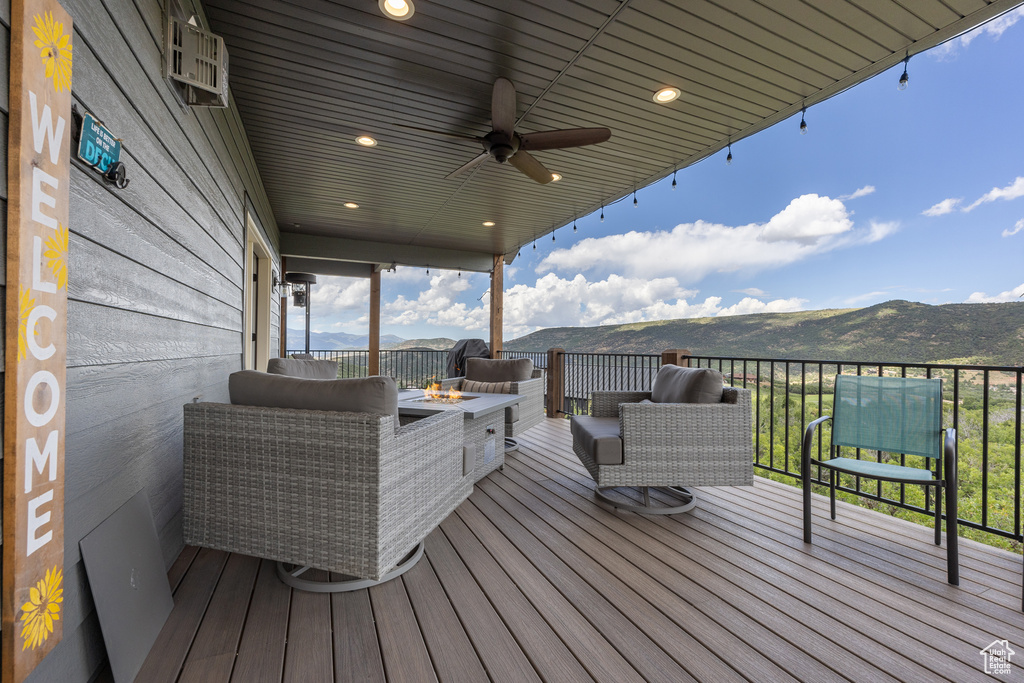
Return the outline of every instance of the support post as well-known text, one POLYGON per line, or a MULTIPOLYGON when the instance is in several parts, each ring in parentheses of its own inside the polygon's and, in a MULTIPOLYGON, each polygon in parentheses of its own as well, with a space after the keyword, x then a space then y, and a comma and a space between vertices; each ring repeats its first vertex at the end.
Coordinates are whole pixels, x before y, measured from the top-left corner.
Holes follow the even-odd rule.
POLYGON ((380 375, 380 308, 381 274, 379 269, 374 269, 370 278, 369 327, 368 376, 380 375))
POLYGON ((287 321, 288 299, 287 295, 280 297, 279 352, 279 357, 283 358, 287 357, 287 321))
POLYGON ((503 278, 504 256, 496 253, 493 257, 493 268, 491 273, 490 296, 490 347, 491 358, 497 359, 501 357, 503 341, 503 278))
POLYGON ((671 349, 662 352, 662 365, 676 365, 682 367, 690 367, 690 351, 687 349, 671 349))
POLYGON ((552 348, 547 351, 547 381, 546 404, 546 413, 548 417, 560 417, 565 415, 564 407, 565 381, 564 365, 565 351, 561 348, 552 348))

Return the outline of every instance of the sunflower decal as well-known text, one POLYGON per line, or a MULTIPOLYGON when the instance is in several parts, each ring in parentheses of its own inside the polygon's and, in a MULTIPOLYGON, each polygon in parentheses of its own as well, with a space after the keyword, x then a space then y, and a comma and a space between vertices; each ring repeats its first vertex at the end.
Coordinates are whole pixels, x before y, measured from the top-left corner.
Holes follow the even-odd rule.
POLYGON ((58 93, 71 89, 73 48, 70 34, 64 35, 64 28, 61 22, 54 21, 52 12, 47 12, 42 15, 34 15, 35 25, 32 29, 38 39, 33 43, 40 51, 42 62, 45 66, 45 78, 53 78, 54 90, 58 93))
POLYGON ((53 629, 53 623, 60 618, 60 605, 63 601, 62 572, 56 566, 46 572, 45 578, 37 582, 30 590, 30 600, 21 607, 23 613, 20 620, 23 624, 20 636, 24 639, 22 650, 30 648, 34 649, 46 641, 53 629))
POLYGON ((43 244, 45 248, 43 255, 56 280, 59 290, 67 287, 67 270, 69 239, 68 228, 58 223, 58 229, 55 235, 46 239, 43 244))
POLYGON ((30 290, 26 289, 23 286, 20 290, 19 301, 19 325, 18 348, 18 357, 19 361, 27 356, 27 339, 28 319, 31 312, 35 306, 35 301, 30 295, 30 290))

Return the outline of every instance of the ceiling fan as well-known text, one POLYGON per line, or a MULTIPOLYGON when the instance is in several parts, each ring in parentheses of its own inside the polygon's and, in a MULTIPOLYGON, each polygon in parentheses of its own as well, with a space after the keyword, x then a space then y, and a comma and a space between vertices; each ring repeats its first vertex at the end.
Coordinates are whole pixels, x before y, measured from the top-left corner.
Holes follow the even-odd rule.
POLYGON ((474 140, 482 144, 485 151, 448 175, 446 179, 455 177, 477 166, 491 156, 499 163, 507 162, 524 174, 539 183, 545 184, 552 180, 552 173, 539 161, 528 152, 533 151, 578 147, 607 141, 612 133, 606 128, 582 128, 544 131, 521 134, 514 131, 516 116, 516 91, 512 82, 504 78, 498 78, 494 83, 492 95, 492 130, 484 136, 474 136, 446 134, 446 136, 474 140))

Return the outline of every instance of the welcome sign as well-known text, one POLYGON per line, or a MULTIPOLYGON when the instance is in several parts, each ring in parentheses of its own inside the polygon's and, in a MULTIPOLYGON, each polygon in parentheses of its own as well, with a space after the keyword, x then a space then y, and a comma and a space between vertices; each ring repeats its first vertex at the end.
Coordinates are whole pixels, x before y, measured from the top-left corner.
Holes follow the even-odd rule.
POLYGON ((63 619, 63 562, 67 291, 72 53, 72 19, 54 0, 11 0, 10 118, 9 123, 6 354, 5 372, 2 683, 20 683, 61 640, 63 619))

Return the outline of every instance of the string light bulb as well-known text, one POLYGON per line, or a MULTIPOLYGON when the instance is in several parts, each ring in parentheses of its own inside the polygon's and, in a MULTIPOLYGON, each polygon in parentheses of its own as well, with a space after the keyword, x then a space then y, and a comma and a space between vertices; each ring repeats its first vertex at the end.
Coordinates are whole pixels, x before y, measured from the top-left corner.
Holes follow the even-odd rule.
POLYGON ((673 192, 676 190, 677 184, 676 177, 677 169, 675 169, 673 173, 673 178, 671 186, 673 192))
POLYGON ((573 228, 573 232, 575 233, 577 232, 577 228, 576 219, 574 216, 573 228))
POLYGON ((728 144, 728 154, 726 160, 727 165, 731 165, 733 158, 733 156, 731 152, 731 139, 728 144))
POLYGON ((555 233, 553 230, 552 235, 552 242, 555 242, 555 233))
POLYGON ((806 106, 803 106, 802 109, 800 126, 799 127, 801 135, 806 135, 808 129, 807 124, 805 120, 806 106))
POLYGON ((536 250, 536 240, 534 240, 533 245, 533 250, 536 250))
POLYGON ((636 191, 634 188, 633 197, 633 204, 636 209, 638 207, 638 203, 636 195, 636 191))
POLYGON ((605 218, 604 213, 604 207, 603 203, 601 207, 600 222, 604 223, 605 218))
POLYGON ((909 81, 909 77, 907 69, 909 61, 909 51, 908 51, 903 61, 904 65, 904 70, 899 80, 898 85, 898 90, 902 91, 906 89, 908 85, 909 81))

